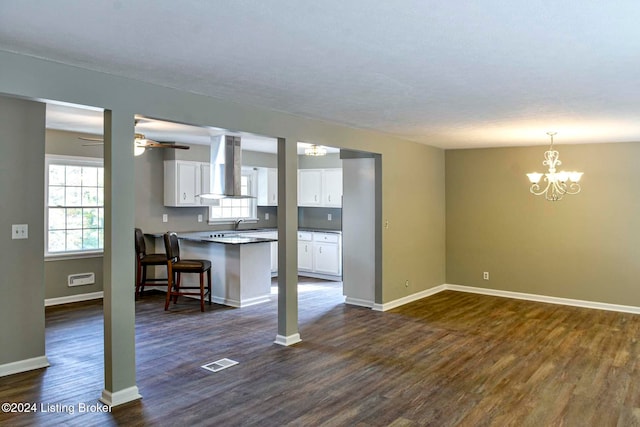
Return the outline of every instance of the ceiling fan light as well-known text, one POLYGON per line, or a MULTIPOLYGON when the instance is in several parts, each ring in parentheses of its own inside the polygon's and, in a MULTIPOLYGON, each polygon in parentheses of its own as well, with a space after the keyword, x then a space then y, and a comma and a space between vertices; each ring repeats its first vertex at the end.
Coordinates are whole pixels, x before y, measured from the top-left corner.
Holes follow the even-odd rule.
POLYGON ((135 144, 134 145, 134 154, 135 156, 139 156, 143 154, 145 151, 145 147, 141 145, 135 144))

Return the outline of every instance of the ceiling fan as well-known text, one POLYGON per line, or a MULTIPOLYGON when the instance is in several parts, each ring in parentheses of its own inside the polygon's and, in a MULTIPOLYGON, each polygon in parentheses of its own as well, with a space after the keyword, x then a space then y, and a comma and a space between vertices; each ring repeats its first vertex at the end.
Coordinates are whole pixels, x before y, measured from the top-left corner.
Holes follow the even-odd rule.
MULTIPOLYGON (((144 153, 146 149, 160 148, 179 149, 187 150, 191 148, 186 145, 181 145, 170 142, 160 142, 149 139, 147 139, 143 133, 135 133, 134 144, 134 155, 138 156, 144 153)), ((103 138, 79 137, 79 139, 89 142, 82 144, 85 146, 104 145, 104 141, 103 138)))

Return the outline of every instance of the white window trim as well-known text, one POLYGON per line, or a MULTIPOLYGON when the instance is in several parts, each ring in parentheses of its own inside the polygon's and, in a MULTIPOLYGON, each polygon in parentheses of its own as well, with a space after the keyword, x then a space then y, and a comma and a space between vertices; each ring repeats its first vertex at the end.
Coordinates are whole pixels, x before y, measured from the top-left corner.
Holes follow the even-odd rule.
MULTIPOLYGON (((209 208, 208 220, 208 224, 212 225, 233 224, 241 218, 243 223, 256 223, 259 219, 257 216, 257 198, 252 199, 253 204, 252 208, 254 216, 253 217, 231 218, 212 218, 211 213, 213 209, 209 208)), ((242 167, 242 175, 250 175, 250 196, 257 196, 258 176, 256 168, 250 167, 242 167)))
POLYGON ((45 261, 49 261, 84 258, 90 258, 103 256, 104 250, 71 251, 50 253, 48 251, 48 232, 49 226, 48 221, 49 173, 49 167, 51 164, 70 165, 76 165, 99 166, 104 168, 104 160, 100 158, 77 156, 50 154, 45 154, 45 191, 44 210, 43 214, 44 218, 44 253, 45 261))

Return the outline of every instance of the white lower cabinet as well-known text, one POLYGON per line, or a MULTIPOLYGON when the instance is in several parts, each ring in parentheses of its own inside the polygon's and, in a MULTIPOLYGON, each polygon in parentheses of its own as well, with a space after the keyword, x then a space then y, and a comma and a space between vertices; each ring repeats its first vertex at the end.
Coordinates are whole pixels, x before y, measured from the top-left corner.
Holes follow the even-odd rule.
MULTIPOLYGON (((342 258, 341 235, 337 233, 331 233, 304 231, 298 231, 298 271, 303 275, 322 278, 333 279, 342 275, 342 258)), ((278 270, 278 242, 271 242, 271 270, 273 275, 276 275, 278 270)), ((260 237, 278 239, 278 232, 268 231, 261 232, 257 231, 255 232, 243 232, 242 234, 248 237, 260 237)))
POLYGON ((309 232, 298 232, 298 271, 313 271, 313 233, 309 232))
POLYGON ((314 233, 314 248, 313 271, 322 274, 336 275, 337 276, 341 275, 341 249, 339 243, 339 235, 326 233, 314 233))
POLYGON ((298 270, 301 272, 312 273, 319 276, 342 276, 341 236, 336 233, 306 232, 299 232, 298 251, 298 270))

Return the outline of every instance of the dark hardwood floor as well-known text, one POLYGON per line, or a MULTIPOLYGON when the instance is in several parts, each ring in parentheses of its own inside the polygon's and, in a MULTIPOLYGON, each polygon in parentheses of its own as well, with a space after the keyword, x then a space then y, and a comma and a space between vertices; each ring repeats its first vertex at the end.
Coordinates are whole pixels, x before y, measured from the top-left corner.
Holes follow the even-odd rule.
POLYGON ((273 344, 276 333, 276 301, 236 310, 213 304, 200 314, 198 301, 182 299, 166 313, 161 294, 147 294, 136 302, 137 384, 144 399, 112 409, 112 413, 79 413, 78 404, 95 404, 103 388, 102 305, 97 301, 47 308, 47 354, 52 364, 49 368, 0 378, 0 402, 30 402, 71 407, 76 413, 40 412, 27 414, 0 413, 0 425, 17 426, 47 425, 275 426, 629 426, 640 425, 640 316, 446 291, 384 313, 342 304, 341 288, 332 282, 308 281, 300 287, 300 331, 303 342, 287 348, 273 344), (215 374, 199 366, 226 357, 240 363, 215 374))

